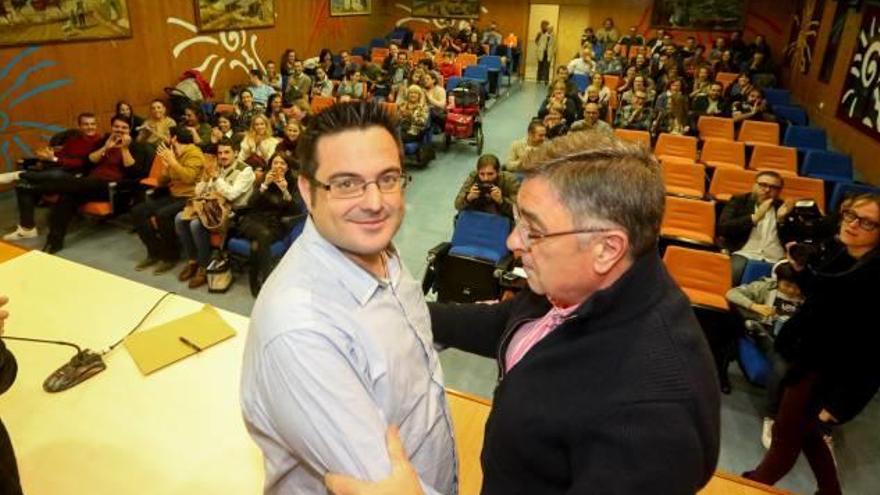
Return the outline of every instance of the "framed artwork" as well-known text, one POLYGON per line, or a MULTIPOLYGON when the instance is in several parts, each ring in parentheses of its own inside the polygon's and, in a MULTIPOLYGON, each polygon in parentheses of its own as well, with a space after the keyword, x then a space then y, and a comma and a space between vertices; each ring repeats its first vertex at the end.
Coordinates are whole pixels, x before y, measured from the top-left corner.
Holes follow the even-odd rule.
POLYGON ((475 19, 479 17, 480 9, 480 0, 412 0, 412 16, 426 18, 446 18, 475 19))
POLYGON ((0 0, 0 46, 96 40, 130 37, 132 33, 129 15, 128 0, 48 0, 14 1, 0 0))
POLYGON ((831 79, 835 62, 837 58, 848 10, 850 6, 848 0, 837 0, 837 4, 831 29, 829 33, 819 73, 819 81, 825 83, 829 83, 831 79))
POLYGON ((746 0, 654 0, 651 19, 652 26, 660 28, 704 30, 720 31, 725 30, 740 30, 744 28, 746 13, 746 0))
POLYGON ((330 16, 337 16, 366 15, 371 14, 371 8, 372 0, 330 0, 330 16))
POLYGON ((877 71, 877 65, 880 60, 880 13, 880 5, 868 4, 865 8, 860 30, 847 73, 837 111, 837 117, 859 131, 871 137, 880 142, 880 71, 877 71))
POLYGON ((273 27, 275 23, 275 0, 240 0, 236 1, 222 0, 195 0, 196 18, 196 24, 200 32, 217 31, 225 31, 245 29, 273 27))
POLYGON ((824 0, 798 0, 796 13, 793 17, 789 42, 785 49, 785 66, 793 68, 803 74, 808 74, 811 67, 816 40, 824 9, 824 0))

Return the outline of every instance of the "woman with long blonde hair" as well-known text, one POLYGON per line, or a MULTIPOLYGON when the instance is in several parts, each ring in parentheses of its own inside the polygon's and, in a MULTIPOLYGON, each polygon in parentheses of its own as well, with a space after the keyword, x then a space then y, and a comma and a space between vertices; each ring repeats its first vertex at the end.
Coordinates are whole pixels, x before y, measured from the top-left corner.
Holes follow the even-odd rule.
POLYGON ((280 140, 273 136, 272 126, 268 118, 263 114, 258 114, 253 117, 250 127, 241 142, 238 159, 250 164, 256 169, 263 169, 269 158, 273 155, 280 140))
POLYGON ((403 142, 413 142, 419 140, 428 126, 429 118, 429 111, 425 94, 423 89, 419 86, 414 84, 408 87, 406 91, 406 98, 398 106, 397 111, 402 138, 403 142))

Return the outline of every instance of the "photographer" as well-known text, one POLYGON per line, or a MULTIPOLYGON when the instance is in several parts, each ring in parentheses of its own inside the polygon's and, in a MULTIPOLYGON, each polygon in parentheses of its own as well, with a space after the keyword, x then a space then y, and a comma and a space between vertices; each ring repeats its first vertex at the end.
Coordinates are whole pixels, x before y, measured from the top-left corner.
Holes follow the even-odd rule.
POLYGON ((461 188, 455 200, 455 208, 459 211, 468 209, 503 215, 512 219, 519 183, 511 173, 500 171, 500 163, 497 157, 491 154, 487 154, 480 157, 477 162, 476 171, 470 173, 461 188))
POLYGON ((865 323, 875 319, 876 286, 880 276, 880 194, 857 195, 842 213, 837 238, 828 241, 805 260, 792 259, 793 244, 788 245, 788 256, 798 274, 797 278, 806 298, 804 305, 782 328, 775 342, 775 350, 791 364, 785 379, 773 433, 772 445, 759 466, 744 475, 756 481, 772 485, 790 471, 802 450, 807 458, 823 495, 841 493, 835 465, 828 445, 823 441, 822 426, 843 424, 854 418, 870 401, 880 386, 880 368, 875 354, 880 340, 877 333, 865 323))

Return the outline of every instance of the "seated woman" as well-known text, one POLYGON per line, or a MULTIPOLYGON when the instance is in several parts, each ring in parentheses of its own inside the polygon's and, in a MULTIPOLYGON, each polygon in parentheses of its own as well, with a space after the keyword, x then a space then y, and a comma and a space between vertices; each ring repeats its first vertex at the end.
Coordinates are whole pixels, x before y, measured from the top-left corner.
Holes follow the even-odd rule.
POLYGON ((192 103, 185 108, 183 126, 187 130, 193 135, 194 144, 203 148, 210 144, 212 129, 210 125, 204 121, 204 115, 198 104, 192 103))
POLYGON ((692 134, 692 125, 688 110, 688 102, 686 97, 681 94, 674 94, 668 98, 667 108, 659 110, 659 114, 653 125, 653 130, 652 134, 656 136, 663 133, 679 135, 688 135, 692 134))
POLYGON ((406 100, 399 104, 397 108, 397 114, 403 142, 419 142, 428 126, 429 116, 429 111, 424 92, 420 86, 412 85, 408 87, 406 92, 407 96, 406 100))
POLYGON ((728 86, 726 98, 729 104, 745 101, 754 86, 748 73, 740 73, 737 78, 736 82, 728 86))
POLYGON ((302 124, 294 120, 290 120, 287 124, 285 128, 283 137, 280 143, 275 147, 275 154, 280 155, 287 161, 289 167, 295 175, 299 173, 299 167, 296 155, 296 151, 299 139, 303 131, 302 124))
POLYGON ((215 125, 212 127, 210 140, 212 144, 216 144, 223 139, 230 139, 237 143, 241 140, 241 135, 234 132, 234 117, 228 114, 217 114, 215 118, 215 125))
POLYGON ((289 229, 283 219, 301 213, 304 208, 298 194, 295 175, 290 169, 289 163, 279 154, 274 154, 269 161, 269 170, 262 179, 255 182, 255 188, 249 200, 246 212, 239 218, 236 229, 240 235, 252 241, 250 265, 252 270, 252 293, 256 293, 263 281, 268 277, 273 265, 271 245, 285 237, 289 229))
POLYGON ((117 102, 115 109, 116 109, 115 115, 120 116, 128 121, 131 131, 131 136, 134 140, 137 136, 139 128, 143 125, 144 119, 134 113, 130 104, 123 100, 117 102))
POLYGON ((549 111, 549 107, 554 103, 559 103, 564 107, 563 116, 569 126, 573 122, 577 120, 578 116, 578 109, 577 100, 566 93, 566 83, 561 80, 556 80, 552 85, 551 91, 540 107, 537 116, 538 118, 543 119, 549 111))
POLYGON ((600 113, 600 119, 607 120, 609 109, 608 100, 603 100, 600 90, 594 85, 589 85, 585 91, 583 100, 582 107, 589 103, 594 103, 599 107, 600 113))
POLYGON ((720 57, 714 66, 714 73, 717 74, 722 72, 727 73, 739 73, 740 68, 734 59, 732 51, 728 50, 724 50, 721 54, 720 57))
POLYGON ((431 119, 437 129, 442 129, 444 126, 446 115, 447 95, 445 89, 438 82, 438 76, 433 72, 427 70, 422 78, 422 87, 424 88, 429 108, 431 119))
POLYGON ((692 91, 690 93, 690 98, 693 99, 699 96, 708 95, 712 80, 708 66, 700 66, 696 71, 692 87, 692 91))
POLYGON ((632 89, 623 93, 620 99, 620 107, 628 106, 632 104, 635 94, 641 92, 645 94, 645 102, 648 106, 653 107, 655 102, 656 94, 653 88, 649 87, 646 82, 651 80, 640 75, 638 75, 633 79, 632 89))
POLYGON ((239 93, 237 102, 235 104, 235 132, 245 132, 250 128, 252 119, 258 115, 263 115, 265 111, 263 106, 259 105, 255 100, 250 90, 245 89, 239 93))
POLYGON ((586 93, 590 88, 594 88, 598 94, 599 98, 599 104, 607 107, 610 101, 611 95, 611 89, 604 84, 604 76, 601 74, 595 73, 587 89, 582 97, 582 104, 587 103, 586 98, 586 93))
POLYGON ((275 93, 269 97, 266 110, 266 115, 269 120, 274 135, 279 137, 283 135, 287 121, 287 117, 284 112, 281 94, 275 93))
POLYGON ((171 129, 176 126, 176 122, 167 115, 167 108, 165 104, 162 100, 156 99, 151 102, 150 107, 150 115, 140 127, 137 134, 136 142, 144 144, 154 151, 160 143, 166 143, 170 141, 171 129))
POLYGON ((561 102, 553 101, 548 105, 547 112, 543 120, 543 123, 546 129, 546 137, 551 139, 562 135, 568 133, 568 127, 564 117, 565 106, 561 102))
POLYGON ((315 69, 315 79, 311 89, 311 96, 315 96, 332 97, 334 88, 333 82, 329 78, 326 71, 320 66, 315 69))
POLYGON ((268 118, 265 115, 259 114, 252 119, 250 128, 241 141, 238 159, 251 165, 256 170, 264 169, 268 162, 268 158, 273 155, 280 140, 272 135, 271 126, 268 118))

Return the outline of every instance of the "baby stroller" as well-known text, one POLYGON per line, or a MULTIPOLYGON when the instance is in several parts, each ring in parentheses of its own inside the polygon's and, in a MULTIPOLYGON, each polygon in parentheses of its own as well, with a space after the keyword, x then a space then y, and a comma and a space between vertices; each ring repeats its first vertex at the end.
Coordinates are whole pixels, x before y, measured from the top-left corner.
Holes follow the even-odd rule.
POLYGON ((481 100, 481 89, 478 84, 471 84, 466 80, 457 87, 451 91, 450 102, 448 106, 444 129, 445 137, 445 146, 447 150, 453 139, 466 139, 477 146, 478 154, 482 154, 484 139, 480 116, 481 100))

